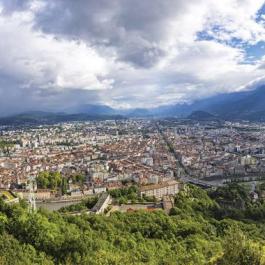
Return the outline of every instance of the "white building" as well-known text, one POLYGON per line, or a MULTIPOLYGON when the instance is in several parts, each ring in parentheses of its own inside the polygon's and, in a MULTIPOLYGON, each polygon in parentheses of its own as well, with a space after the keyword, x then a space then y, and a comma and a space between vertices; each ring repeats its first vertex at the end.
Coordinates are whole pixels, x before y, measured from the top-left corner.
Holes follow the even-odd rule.
POLYGON ((166 182, 165 182, 158 184, 144 186, 140 188, 140 195, 143 196, 153 197, 153 196, 159 199, 166 195, 173 195, 177 194, 180 190, 180 183, 174 180, 166 182))

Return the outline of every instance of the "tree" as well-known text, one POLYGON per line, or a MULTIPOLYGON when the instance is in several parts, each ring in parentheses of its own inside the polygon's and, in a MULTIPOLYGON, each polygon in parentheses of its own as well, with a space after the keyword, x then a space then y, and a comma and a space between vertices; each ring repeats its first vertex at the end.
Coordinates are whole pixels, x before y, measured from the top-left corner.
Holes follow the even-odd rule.
POLYGON ((67 182, 66 178, 62 178, 62 183, 61 187, 62 195, 66 194, 67 192, 67 182))
POLYGON ((219 265, 265 265, 264 254, 265 254, 262 249, 262 245, 256 242, 250 241, 252 240, 247 239, 243 232, 240 230, 238 226, 232 226, 226 231, 226 235, 223 242, 224 253, 217 263, 219 265))
POLYGON ((42 171, 44 172, 40 172, 36 179, 38 188, 44 188, 44 189, 48 188, 52 189, 56 189, 62 185, 62 179, 63 179, 62 175, 58 172, 52 172, 42 171))

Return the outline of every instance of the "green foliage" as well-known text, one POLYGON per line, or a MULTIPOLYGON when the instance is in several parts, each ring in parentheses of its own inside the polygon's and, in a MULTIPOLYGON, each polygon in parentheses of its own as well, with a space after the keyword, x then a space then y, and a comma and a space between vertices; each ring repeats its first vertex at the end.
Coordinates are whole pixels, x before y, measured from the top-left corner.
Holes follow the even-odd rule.
POLYGON ((120 204, 134 203, 141 202, 156 202, 156 198, 154 197, 149 197, 145 196, 141 197, 139 193, 139 189, 136 185, 132 185, 126 188, 122 188, 118 189, 110 190, 109 193, 115 201, 119 203, 120 204))
POLYGON ((246 203, 250 201, 249 192, 247 188, 245 186, 234 183, 233 183, 226 186, 217 188, 217 189, 209 194, 211 198, 215 199, 218 202, 224 202, 228 201, 232 203, 242 202, 246 203))
POLYGON ((137 196, 138 190, 137 186, 131 186, 127 188, 123 188, 111 190, 109 191, 110 195, 114 198, 127 197, 128 199, 133 197, 136 193, 137 196))
POLYGON ((59 209, 59 212, 65 213, 70 212, 74 212, 78 211, 79 212, 83 211, 87 211, 93 207, 96 203, 98 199, 98 197, 93 197, 89 198, 82 200, 82 202, 75 204, 63 207, 64 208, 59 209))
POLYGON ((133 185, 127 188, 123 188, 111 190, 110 189, 109 193, 115 200, 119 202, 119 204, 124 204, 129 202, 127 201, 135 202, 139 201, 141 199, 138 194, 139 194, 138 190, 139 191, 137 186, 133 185))
POLYGON ((265 264, 264 259, 265 257, 263 252, 262 245, 257 242, 247 239, 241 230, 236 226, 232 226, 226 231, 226 235, 223 241, 223 245, 224 253, 222 257, 218 260, 217 265, 229 265, 234 264, 247 265, 251 264, 252 265, 258 265, 265 264))
POLYGON ((54 263, 51 258, 52 257, 47 256, 45 253, 37 251, 36 250, 32 245, 26 244, 21 243, 17 240, 11 235, 5 233, 2 235, 0 235, 0 265, 26 265, 24 264, 31 265, 50 265, 54 264, 54 263))
POLYGON ((175 198, 175 208, 171 212, 175 211, 181 213, 189 214, 192 216, 194 215, 199 216, 202 214, 210 216, 218 206, 217 203, 210 198, 209 197, 206 191, 201 189, 201 188, 191 185, 187 185, 184 190, 177 194, 175 198))
POLYGON ((215 208, 215 217, 218 219, 222 219, 228 217, 238 220, 242 220, 265 221, 265 201, 261 199, 257 201, 252 201, 249 191, 246 187, 238 184, 231 184, 225 187, 221 187, 214 191, 209 192, 209 196, 218 203, 218 208, 215 208))
POLYGON ((79 184, 83 184, 85 181, 85 176, 83 175, 77 174, 79 175, 76 175, 71 177, 72 181, 74 184, 78 183, 79 184))
POLYGON ((61 187, 62 195, 66 194, 67 192, 67 182, 66 178, 62 178, 62 182, 61 187))
POLYGON ((42 188, 45 189, 47 188, 52 189, 56 189, 62 186, 63 179, 62 175, 58 172, 52 172, 42 171, 44 172, 40 172, 36 179, 38 188, 42 188))
MULTIPOLYGON (((223 208, 213 197, 220 198, 220 194, 233 202, 235 197, 241 196, 241 188, 234 192, 235 186, 231 187, 233 196, 229 195, 227 188, 216 193, 209 192, 211 199, 205 190, 189 185, 175 197, 176 208, 172 209, 170 216, 160 210, 152 212, 141 211, 126 213, 115 212, 110 216, 84 214, 79 216, 49 212, 41 210, 33 214, 29 214, 25 208, 23 203, 11 206, 0 200, 0 264, 53 264, 96 265, 101 264, 122 265, 126 264, 171 265, 181 265, 185 264, 194 265, 264 265, 265 258, 264 251, 265 234, 264 219, 259 222, 251 219, 239 221, 227 218, 219 218, 223 208)), ((130 196, 138 191, 134 186, 124 191, 111 191, 116 198, 130 196)), ((83 202, 77 207, 91 208, 95 202, 92 198, 83 202)), ((64 213, 70 209, 60 210, 64 213)), ((253 205, 249 200, 248 204, 253 205)))
POLYGON ((0 149, 5 155, 9 156, 10 154, 10 150, 16 143, 17 142, 10 141, 0 140, 0 149))
POLYGON ((15 145, 14 144, 18 143, 16 142, 9 141, 1 140, 0 141, 0 149, 4 149, 11 148, 15 145))
POLYGON ((257 186, 258 192, 265 191, 265 182, 263 182, 258 185, 257 186))

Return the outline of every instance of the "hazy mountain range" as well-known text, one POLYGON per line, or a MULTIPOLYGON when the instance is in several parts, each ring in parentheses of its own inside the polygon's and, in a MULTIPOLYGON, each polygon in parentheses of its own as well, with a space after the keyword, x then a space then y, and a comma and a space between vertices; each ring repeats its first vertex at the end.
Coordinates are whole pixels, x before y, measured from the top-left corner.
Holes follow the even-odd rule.
POLYGON ((66 109, 64 112, 56 113, 36 111, 0 118, 0 125, 17 124, 26 123, 30 124, 43 123, 51 123, 77 120, 81 121, 114 118, 118 119, 128 117, 181 117, 209 119, 215 119, 240 120, 265 121, 265 85, 252 90, 227 94, 221 94, 201 100, 196 101, 190 104, 180 104, 164 106, 150 109, 142 109, 138 108, 134 109, 116 109, 103 105, 81 105, 70 109, 66 109))
POLYGON ((185 117, 196 111, 204 111, 221 118, 228 119, 251 119, 258 120, 263 119, 265 112, 265 85, 252 90, 227 94, 220 94, 204 99, 196 101, 190 104, 181 104, 169 105, 148 109, 114 109, 110 107, 102 105, 82 105, 67 111, 69 113, 88 113, 92 115, 118 115, 116 114, 127 116, 172 116, 185 117))

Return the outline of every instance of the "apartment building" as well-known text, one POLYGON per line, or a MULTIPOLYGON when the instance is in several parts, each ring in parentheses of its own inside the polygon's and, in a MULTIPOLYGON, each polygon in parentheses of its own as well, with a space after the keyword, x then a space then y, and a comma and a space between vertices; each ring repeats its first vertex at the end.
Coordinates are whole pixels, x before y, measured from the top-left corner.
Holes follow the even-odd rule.
POLYGON ((140 194, 141 196, 156 197, 157 199, 161 199, 163 196, 168 195, 173 195, 177 194, 180 191, 181 183, 174 180, 171 181, 169 181, 157 184, 151 185, 142 186, 140 189, 140 194))

